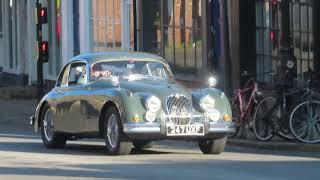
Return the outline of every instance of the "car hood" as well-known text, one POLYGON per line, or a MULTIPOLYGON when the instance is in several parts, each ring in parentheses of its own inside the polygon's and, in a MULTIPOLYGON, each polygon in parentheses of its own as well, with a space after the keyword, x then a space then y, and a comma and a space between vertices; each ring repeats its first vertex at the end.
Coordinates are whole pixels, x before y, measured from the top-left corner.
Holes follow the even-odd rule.
POLYGON ((176 81, 174 80, 162 81, 164 80, 147 80, 143 79, 145 80, 137 80, 133 81, 121 80, 119 82, 120 88, 126 89, 134 93, 148 93, 156 95, 161 98, 162 97, 167 97, 168 95, 177 94, 182 94, 188 97, 191 97, 191 94, 188 89, 176 81))

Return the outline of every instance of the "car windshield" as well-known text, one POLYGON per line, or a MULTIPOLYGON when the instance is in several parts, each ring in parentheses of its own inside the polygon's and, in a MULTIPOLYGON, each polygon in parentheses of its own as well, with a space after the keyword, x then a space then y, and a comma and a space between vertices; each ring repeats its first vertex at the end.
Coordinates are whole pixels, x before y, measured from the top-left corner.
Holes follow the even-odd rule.
POLYGON ((131 80, 141 79, 145 78, 154 79, 159 79, 164 80, 172 77, 171 71, 166 67, 163 63, 155 61, 148 61, 128 60, 122 60, 118 61, 103 61, 95 63, 91 66, 91 70, 90 77, 91 80, 110 78, 117 76, 117 77, 126 79, 131 80))

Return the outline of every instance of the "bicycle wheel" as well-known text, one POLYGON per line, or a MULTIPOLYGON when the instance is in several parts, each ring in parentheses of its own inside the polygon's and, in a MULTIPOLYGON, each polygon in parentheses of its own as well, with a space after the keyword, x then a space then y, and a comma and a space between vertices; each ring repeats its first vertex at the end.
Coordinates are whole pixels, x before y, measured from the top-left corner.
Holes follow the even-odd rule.
POLYGON ((320 101, 309 100, 301 103, 297 106, 295 108, 292 112, 290 116, 290 120, 289 122, 292 133, 299 141, 306 143, 315 143, 320 142, 320 101))
POLYGON ((290 129, 289 122, 286 118, 283 122, 280 122, 280 125, 278 131, 278 136, 285 140, 290 141, 292 141, 296 139, 293 134, 292 134, 290 129))
POLYGON ((293 134, 292 134, 290 129, 289 124, 285 124, 287 125, 281 125, 281 126, 278 132, 279 137, 288 141, 292 141, 296 139, 293 134))
POLYGON ((277 102, 276 98, 272 97, 267 97, 262 100, 258 106, 254 116, 254 120, 253 125, 254 133, 257 139, 262 141, 266 141, 271 139, 274 135, 275 129, 275 125, 278 121, 280 116, 281 111, 280 107, 277 103, 277 102))
POLYGON ((248 122, 249 130, 253 132, 254 116, 257 109, 260 103, 264 99, 263 96, 262 96, 258 94, 256 95, 255 96, 255 100, 253 102, 253 107, 251 109, 250 113, 248 117, 248 121, 246 122, 248 122))

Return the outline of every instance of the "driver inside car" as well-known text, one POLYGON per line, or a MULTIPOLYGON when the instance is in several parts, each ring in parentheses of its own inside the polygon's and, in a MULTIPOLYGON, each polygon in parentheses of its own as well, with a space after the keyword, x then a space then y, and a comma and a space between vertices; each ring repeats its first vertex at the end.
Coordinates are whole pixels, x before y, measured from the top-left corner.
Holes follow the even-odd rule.
POLYGON ((113 73, 109 70, 102 69, 102 67, 100 66, 94 66, 92 69, 91 77, 94 79, 101 78, 101 77, 104 78, 110 78, 110 77, 112 74, 113 73))

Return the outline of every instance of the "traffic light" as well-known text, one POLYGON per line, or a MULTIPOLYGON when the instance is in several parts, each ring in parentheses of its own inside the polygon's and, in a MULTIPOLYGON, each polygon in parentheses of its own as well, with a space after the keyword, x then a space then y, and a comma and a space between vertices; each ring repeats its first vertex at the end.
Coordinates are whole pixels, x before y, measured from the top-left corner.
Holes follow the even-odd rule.
POLYGON ((38 53, 39 51, 38 58, 38 62, 45 63, 43 62, 48 62, 49 58, 49 50, 48 41, 40 41, 38 44, 38 53))
POLYGON ((37 12, 38 24, 44 24, 48 23, 47 8, 45 7, 41 7, 41 4, 38 8, 37 6, 37 12))
POLYGON ((47 7, 42 7, 41 2, 40 4, 37 0, 36 7, 37 22, 36 27, 36 35, 38 43, 38 60, 37 58, 38 63, 44 63, 48 62, 49 58, 49 50, 48 41, 43 41, 43 37, 42 28, 43 25, 48 23, 48 16, 47 7))

